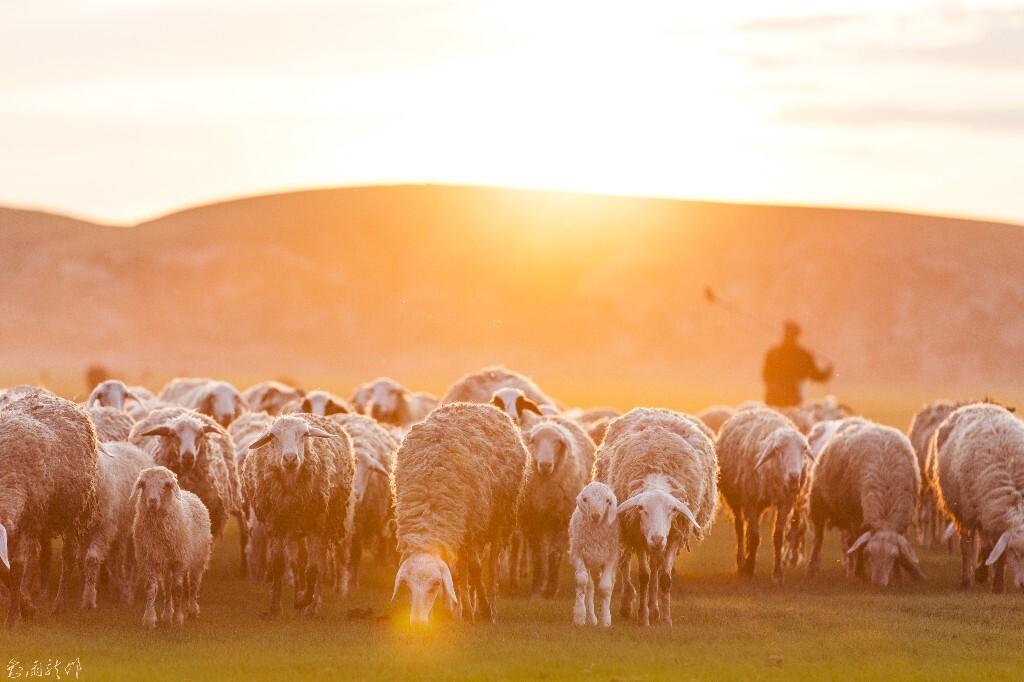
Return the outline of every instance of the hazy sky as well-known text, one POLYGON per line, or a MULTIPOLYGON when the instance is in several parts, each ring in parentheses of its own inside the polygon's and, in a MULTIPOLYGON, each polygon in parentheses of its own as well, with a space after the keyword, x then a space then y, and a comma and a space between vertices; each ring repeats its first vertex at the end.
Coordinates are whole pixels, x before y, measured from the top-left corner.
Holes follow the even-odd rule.
POLYGON ((347 1, 2 0, 0 12, 0 204, 41 208, 113 222, 133 222, 183 207, 238 196, 317 186, 384 183, 463 183, 564 189, 670 197, 882 208, 1024 221, 1024 2, 901 0, 725 0, 719 3, 495 0, 347 1))

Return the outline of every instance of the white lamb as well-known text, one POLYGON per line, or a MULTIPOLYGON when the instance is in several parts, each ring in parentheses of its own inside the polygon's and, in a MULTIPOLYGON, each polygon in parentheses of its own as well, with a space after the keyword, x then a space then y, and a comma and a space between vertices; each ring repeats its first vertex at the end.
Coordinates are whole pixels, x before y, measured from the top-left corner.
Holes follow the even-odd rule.
POLYGON ((576 592, 573 621, 575 625, 598 624, 608 628, 611 624, 610 606, 616 567, 620 557, 620 529, 617 514, 617 500, 612 490, 605 483, 591 482, 576 496, 577 506, 570 520, 569 528, 570 542, 570 558, 575 571, 576 592), (594 576, 599 569, 598 589, 600 618, 595 614, 594 599, 594 576))

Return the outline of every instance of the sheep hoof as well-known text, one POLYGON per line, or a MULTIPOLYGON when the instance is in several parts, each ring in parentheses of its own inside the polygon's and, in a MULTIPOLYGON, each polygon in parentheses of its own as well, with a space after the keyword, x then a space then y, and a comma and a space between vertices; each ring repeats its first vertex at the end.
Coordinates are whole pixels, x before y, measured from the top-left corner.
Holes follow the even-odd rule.
POLYGON ((155 617, 153 618, 144 618, 142 623, 143 629, 151 631, 156 628, 156 621, 155 617))
POLYGON ((784 581, 782 574, 777 574, 772 576, 772 584, 777 587, 783 586, 784 581))
POLYGON ((316 617, 318 614, 318 609, 314 604, 310 604, 304 608, 302 612, 302 617, 306 619, 310 619, 316 617))

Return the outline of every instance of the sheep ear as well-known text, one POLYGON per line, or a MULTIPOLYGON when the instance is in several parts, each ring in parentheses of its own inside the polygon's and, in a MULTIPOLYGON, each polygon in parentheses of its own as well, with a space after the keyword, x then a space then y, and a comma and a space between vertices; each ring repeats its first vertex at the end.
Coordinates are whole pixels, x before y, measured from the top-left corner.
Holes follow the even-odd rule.
POLYGON ((620 513, 636 506, 640 503, 640 499, 642 496, 638 495, 629 498, 617 507, 616 513, 620 513))
POLYGON ((98 386, 94 388, 89 397, 86 404, 86 407, 92 407, 98 398, 99 396, 100 387, 98 386))
POLYGON ((7 531, 4 525, 0 522, 0 560, 7 569, 10 570, 10 563, 8 551, 8 538, 7 531))
POLYGON ((605 524, 609 526, 613 525, 617 518, 617 511, 616 506, 613 499, 612 504, 608 505, 608 508, 605 514, 605 524))
POLYGON ((754 466, 754 470, 758 469, 769 461, 775 453, 774 445, 772 448, 767 449, 760 454, 754 466))
POLYGON ((335 437, 335 435, 323 430, 316 427, 310 427, 307 433, 308 437, 327 438, 331 438, 335 437))
POLYGON ((135 393, 130 390, 126 392, 126 400, 129 399, 135 400, 138 404, 144 404, 143 399, 135 393))
POLYGON ((332 399, 328 401, 325 407, 325 416, 336 414, 348 414, 349 410, 343 405, 332 399))
POLYGON ((687 505, 673 496, 675 503, 674 505, 675 509, 687 517, 697 533, 702 533, 702 528, 698 523, 694 515, 687 505))
POLYGON ((236 392, 234 395, 234 399, 236 403, 236 409, 240 407, 247 411, 251 409, 246 399, 236 392))
POLYGON ((578 508, 581 504, 583 499, 583 491, 581 491, 576 497, 576 504, 578 508))
POLYGON ((370 472, 374 472, 387 477, 389 476, 389 472, 373 457, 364 453, 357 453, 357 457, 363 462, 370 472))
POLYGON ((527 411, 533 412, 539 415, 543 416, 543 413, 538 405, 531 400, 523 396, 518 396, 516 404, 516 411, 521 414, 527 411))
POLYGON ((446 593, 452 605, 458 605, 459 603, 455 593, 452 576, 449 568, 447 564, 443 564, 442 579, 446 593))
POLYGON ((131 504, 137 497, 142 480, 141 477, 136 479, 129 496, 129 504, 131 504))
POLYGON ((869 530, 861 535, 847 551, 847 555, 851 555, 856 552, 859 548, 869 540, 871 535, 872 535, 872 531, 869 530))
POLYGON ((151 436, 166 436, 171 435, 172 432, 170 428, 166 426, 159 426, 149 430, 139 435, 144 437, 151 436))
POLYGON ((402 583, 405 579, 404 570, 405 572, 405 562, 403 561, 398 570, 395 580, 393 592, 391 599, 391 603, 394 603, 402 583))
POLYGON ((1004 531, 1001 535, 985 563, 986 566, 991 566, 997 562, 1004 552, 1008 543, 1009 537, 1009 531, 1004 531))
POLYGON ((267 430, 258 438, 254 441, 248 446, 248 450, 251 452, 267 444, 273 438, 273 434, 268 430, 267 430))
POLYGON ((628 497, 631 498, 635 495, 636 491, 643 486, 643 480, 636 480, 631 482, 628 488, 628 497))
POLYGON ((942 541, 945 542, 949 541, 952 538, 956 531, 955 524, 954 522, 950 522, 947 527, 942 537, 942 541))
POLYGON ((490 404, 504 411, 504 404, 500 398, 496 393, 492 398, 490 404))
POLYGON ((919 561, 905 536, 899 536, 898 541, 900 552, 899 557, 900 563, 911 575, 914 579, 919 581, 924 580, 924 575, 920 568, 919 561))
POLYGON ((312 413, 312 406, 310 401, 308 398, 304 397, 300 407, 300 411, 306 413, 312 413))

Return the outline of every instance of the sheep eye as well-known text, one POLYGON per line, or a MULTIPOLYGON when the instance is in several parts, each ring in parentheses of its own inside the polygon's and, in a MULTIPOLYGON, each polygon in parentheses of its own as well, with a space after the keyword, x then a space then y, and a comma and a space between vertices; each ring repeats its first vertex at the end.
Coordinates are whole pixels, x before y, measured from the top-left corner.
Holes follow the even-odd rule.
POLYGON ((606 505, 610 505, 611 504, 611 500, 607 500, 606 498, 606 505))
POLYGON ((435 579, 433 582, 433 587, 435 588, 439 587, 441 583, 440 579, 435 579))

